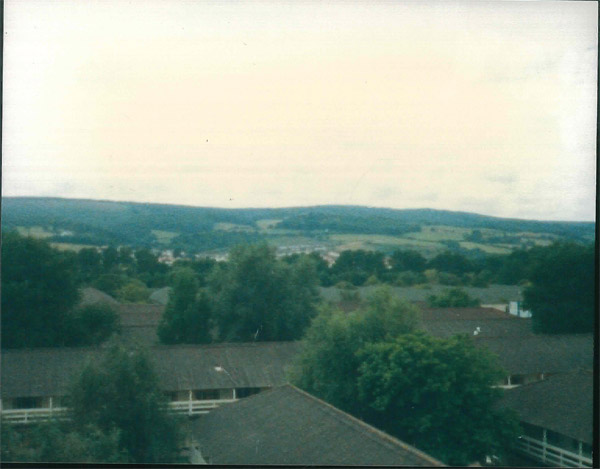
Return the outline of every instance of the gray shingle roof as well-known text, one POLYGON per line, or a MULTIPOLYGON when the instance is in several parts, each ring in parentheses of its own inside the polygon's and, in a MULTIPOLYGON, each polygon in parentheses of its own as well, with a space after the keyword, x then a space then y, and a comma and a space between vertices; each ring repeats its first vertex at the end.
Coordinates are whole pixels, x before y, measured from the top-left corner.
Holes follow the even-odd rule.
POLYGON ((584 442, 591 444, 593 440, 593 373, 589 371, 580 371, 571 373, 555 375, 545 380, 511 389, 506 390, 499 407, 512 409, 516 411, 521 421, 546 428, 584 442))
POLYGON ((211 464, 251 464, 262 465, 285 464, 308 465, 385 465, 438 466, 443 464, 420 451, 380 431, 320 400, 290 385, 285 385, 221 407, 199 418, 192 426, 193 435, 199 444, 203 458, 211 464))
MULTIPOLYGON (((157 346, 148 349, 148 354, 154 365, 159 377, 161 388, 167 391, 187 390, 218 389, 237 387, 269 387, 284 384, 286 371, 299 351, 299 342, 265 342, 261 343, 204 345, 194 346, 157 346), (229 373, 215 370, 216 365, 221 367, 229 373)), ((3 351, 1 357, 1 397, 50 396, 65 395, 72 378, 87 362, 97 363, 101 360, 107 349, 95 348, 50 348, 46 349, 12 350, 3 351)))
POLYGON ((479 327, 478 337, 510 337, 533 336, 530 319, 517 318, 506 313, 492 308, 479 307, 475 308, 421 308, 421 328, 435 337, 448 338, 457 334, 467 334, 473 336, 474 331, 479 327))
POLYGON ((486 348, 498 356, 500 364, 504 370, 511 374, 556 373, 563 373, 570 372, 580 369, 592 369, 593 363, 593 351, 594 343, 592 334, 544 335, 537 335, 518 337, 478 337, 473 339, 476 346, 486 348))
POLYGON ((84 306, 101 303, 106 303, 110 305, 117 305, 120 303, 111 296, 95 288, 91 287, 87 287, 80 290, 81 297, 79 303, 82 306, 84 306))

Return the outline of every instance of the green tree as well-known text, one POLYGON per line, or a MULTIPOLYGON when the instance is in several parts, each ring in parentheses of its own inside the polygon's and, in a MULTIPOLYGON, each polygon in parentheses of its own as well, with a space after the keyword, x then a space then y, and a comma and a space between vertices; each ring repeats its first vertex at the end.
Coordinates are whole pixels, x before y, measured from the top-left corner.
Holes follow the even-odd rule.
POLYGON ((494 386, 503 375, 491 354, 475 347, 469 337, 457 336, 447 340, 434 338, 423 333, 400 336, 393 341, 367 344, 357 354, 359 363, 357 381, 358 397, 366 418, 370 423, 434 456, 450 465, 467 465, 477 461, 484 462, 486 456, 502 456, 516 438, 518 429, 515 419, 509 414, 494 410, 495 403, 501 396, 501 391, 494 386))
POLYGON ((83 282, 88 282, 100 275, 102 268, 102 255, 94 248, 83 248, 77 254, 77 260, 80 277, 83 282))
POLYGON ((468 295, 468 293, 462 289, 458 288, 451 289, 445 289, 441 295, 430 295, 428 298, 428 302, 431 307, 475 307, 480 305, 479 300, 468 295))
POLYGON ((88 364, 72 385, 69 402, 74 430, 79 431, 91 425, 99 429, 103 434, 108 435, 116 431, 118 435, 118 447, 126 456, 127 462, 144 463, 170 463, 179 462, 178 451, 181 435, 179 423, 174 417, 167 413, 164 397, 158 386, 158 379, 152 368, 148 358, 141 351, 129 351, 115 346, 108 351, 104 361, 99 364, 88 364))
POLYGON ((150 294, 150 292, 145 284, 141 281, 137 279, 133 279, 124 285, 118 290, 117 294, 117 298, 125 302, 137 303, 146 302, 150 294))
POLYGON ((102 255, 103 265, 105 272, 109 273, 116 267, 118 263, 119 255, 117 249, 112 246, 108 246, 103 252, 102 255))
POLYGON ((2 292, 1 303, 2 347, 7 348, 53 346, 61 345, 65 339, 65 328, 69 312, 78 300, 78 284, 75 257, 52 248, 47 242, 20 236, 16 231, 3 236, 1 259, 2 292))
POLYGON ((594 316, 594 246, 590 244, 586 246, 573 243, 556 243, 539 251, 533 263, 531 278, 531 285, 524 290, 525 307, 531 309, 534 331, 545 333, 568 333, 593 332, 594 316))
POLYGON ((67 323, 65 345, 69 346, 98 345, 108 339, 111 335, 119 330, 119 318, 117 314, 108 304, 101 303, 81 307, 74 309, 70 314, 67 323))
POLYGON ((211 341, 210 329, 211 307, 207 295, 199 292, 198 282, 196 273, 189 268, 183 268, 176 271, 174 275, 173 289, 170 295, 165 311, 158 329, 158 335, 162 343, 170 344, 181 343, 207 343, 211 341))
POLYGON ((428 266, 439 271, 458 275, 473 271, 474 267, 473 263, 463 255, 449 251, 441 253, 429 261, 428 266))
POLYGON ((358 392, 356 380, 360 363, 356 353, 367 343, 390 340, 398 335, 414 331, 417 321, 418 313, 415 307, 392 296, 389 288, 380 288, 374 292, 363 307, 348 314, 330 307, 323 307, 320 313, 312 322, 303 340, 304 344, 300 357, 292 373, 292 381, 302 388, 329 402, 335 406, 360 417, 364 410, 357 401, 358 392))
POLYGON ((8 422, 2 422, 1 449, 1 461, 6 462, 34 462, 38 464, 44 462, 59 463, 120 463, 127 462, 127 454, 119 449, 118 444, 119 432, 115 430, 105 434, 93 425, 88 425, 76 430, 66 421, 48 421, 29 426, 16 426, 8 422))
POLYGON ((308 258, 292 265, 276 259, 274 250, 265 244, 237 246, 230 251, 230 258, 228 263, 215 267, 209 282, 211 294, 215 301, 215 318, 220 340, 227 341, 250 341, 293 340, 301 337, 303 332, 316 312, 317 295, 315 267, 308 258))
POLYGON ((415 272, 424 272, 426 265, 426 260, 419 252, 412 250, 395 250, 392 254, 390 260, 391 267, 393 271, 398 272, 410 271, 415 272))

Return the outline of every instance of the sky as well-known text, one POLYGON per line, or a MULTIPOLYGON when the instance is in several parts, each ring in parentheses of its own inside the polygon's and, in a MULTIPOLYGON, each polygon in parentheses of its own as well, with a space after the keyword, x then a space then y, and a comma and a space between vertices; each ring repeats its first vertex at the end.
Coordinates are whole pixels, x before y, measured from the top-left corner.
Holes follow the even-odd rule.
POLYGON ((364 1, 291 2, 109 1, 6 0, 4 8, 3 154, 2 196, 40 196, 165 203, 233 208, 346 204, 398 208, 431 208, 466 211, 503 217, 551 220, 595 221, 598 2, 557 1, 368 2, 364 1))

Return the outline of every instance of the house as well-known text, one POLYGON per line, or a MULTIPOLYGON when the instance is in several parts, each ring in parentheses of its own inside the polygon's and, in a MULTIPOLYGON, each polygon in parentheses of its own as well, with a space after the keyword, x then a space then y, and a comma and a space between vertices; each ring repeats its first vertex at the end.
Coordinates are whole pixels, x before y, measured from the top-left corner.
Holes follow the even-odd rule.
POLYGON ((592 334, 534 335, 529 336, 485 337, 474 337, 474 343, 476 347, 484 348, 496 355, 499 365, 506 371, 507 375, 501 386, 512 387, 544 379, 554 374, 571 372, 580 369, 589 370, 593 369, 594 341, 592 334))
POLYGON ((510 301, 508 307, 508 313, 514 316, 521 318, 531 318, 532 314, 530 310, 524 310, 522 306, 522 302, 518 301, 510 301))
POLYGON ((165 305, 153 304, 119 304, 112 306, 119 316, 120 328, 119 335, 112 340, 126 344, 134 344, 146 346, 158 345, 159 341, 157 331, 165 309, 165 305))
POLYGON ((421 306, 420 323, 422 329, 434 336, 442 338, 448 338, 457 334, 465 334, 475 337, 518 337, 533 336, 530 320, 520 320, 511 315, 493 308, 477 307, 432 308, 421 306))
MULTIPOLYGON (((292 342, 251 343, 174 346, 156 346, 148 349, 147 353, 157 373, 160 386, 167 396, 171 409, 175 412, 193 415, 204 413, 211 409, 286 382, 286 372, 299 351, 300 343, 292 342)), ((73 379, 87 363, 99 363, 107 352, 105 348, 47 348, 3 351, 1 357, 1 370, 0 409, 4 418, 21 423, 47 418, 52 415, 59 415, 65 411, 63 400, 73 379)))
POLYGON ((593 373, 589 371, 575 371, 571 373, 559 374, 542 381, 506 390, 499 407, 513 410, 517 413, 523 432, 517 444, 517 451, 527 459, 518 462, 523 465, 545 465, 563 467, 592 467, 593 421, 593 373))
POLYGON ((119 302, 111 296, 95 288, 91 287, 85 287, 80 290, 80 297, 79 306, 85 306, 104 303, 109 305, 114 306, 119 304, 119 302))
POLYGON ((192 461, 223 465, 314 465, 359 466, 374 465, 405 466, 441 466, 442 463, 419 450, 361 421, 317 398, 295 387, 287 384, 217 409, 200 417, 191 424, 192 452, 192 461))

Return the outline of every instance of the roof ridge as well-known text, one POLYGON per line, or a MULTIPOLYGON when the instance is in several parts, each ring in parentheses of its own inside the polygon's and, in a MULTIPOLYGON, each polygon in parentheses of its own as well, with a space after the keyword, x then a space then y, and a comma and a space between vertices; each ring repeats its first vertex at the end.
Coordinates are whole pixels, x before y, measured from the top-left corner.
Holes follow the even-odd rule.
POLYGON ((443 466, 443 463, 413 446, 398 439, 382 431, 342 410, 311 394, 289 383, 272 389, 288 388, 292 390, 307 399, 317 402, 326 410, 339 421, 349 426, 352 424, 366 430, 364 434, 372 440, 381 442, 381 438, 387 443, 394 446, 399 447, 428 461, 434 466, 443 466), (380 438, 379 440, 375 438, 376 436, 380 438))

